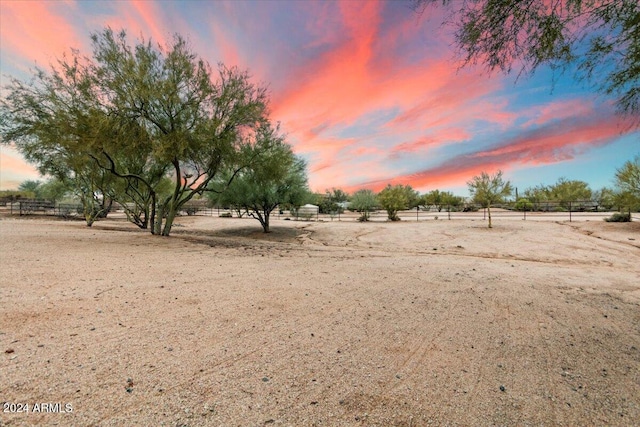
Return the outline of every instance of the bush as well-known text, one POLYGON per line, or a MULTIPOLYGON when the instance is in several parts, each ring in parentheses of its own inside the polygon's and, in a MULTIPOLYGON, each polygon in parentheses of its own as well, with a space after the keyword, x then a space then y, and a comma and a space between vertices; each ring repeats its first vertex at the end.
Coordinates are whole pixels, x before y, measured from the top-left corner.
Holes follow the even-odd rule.
POLYGON ((603 221, 610 222, 630 222, 631 220, 631 215, 628 213, 614 213, 611 217, 603 219, 605 220, 603 221))
POLYGON ((533 203, 528 200, 529 199, 523 198, 519 198, 517 202, 515 204, 515 209, 518 211, 532 211, 533 209, 533 203))

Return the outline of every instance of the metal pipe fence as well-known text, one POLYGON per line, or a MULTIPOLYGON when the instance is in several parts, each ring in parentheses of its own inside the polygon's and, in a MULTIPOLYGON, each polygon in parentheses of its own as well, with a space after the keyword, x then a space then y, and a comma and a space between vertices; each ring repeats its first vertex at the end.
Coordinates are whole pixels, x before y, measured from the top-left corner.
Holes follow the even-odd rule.
MULTIPOLYGON (((518 220, 533 221, 538 220, 575 221, 603 220, 620 211, 612 210, 604 210, 592 201, 577 201, 568 203, 548 202, 542 202, 535 205, 533 210, 515 210, 512 205, 498 205, 491 208, 492 219, 501 220, 518 220)), ((397 216, 403 221, 465 220, 488 220, 488 213, 486 209, 476 205, 467 204, 463 207, 442 206, 441 210, 420 208, 398 211, 397 216)), ((46 200, 20 200, 8 203, 2 208, 6 212, 13 215, 44 215, 68 218, 83 216, 83 205, 54 203, 46 200)), ((290 211, 281 211, 277 209, 271 215, 272 219, 310 221, 357 221, 362 213, 348 210, 342 212, 328 213, 320 213, 309 216, 302 216, 290 211)), ((237 210, 219 207, 209 207, 199 204, 197 205, 186 205, 178 214, 186 216, 196 216, 238 217, 237 210)), ((387 211, 378 209, 369 212, 369 221, 378 222, 388 221, 387 211)), ((633 221, 640 221, 640 213, 632 212, 631 217, 633 221)), ((113 209, 118 210, 118 205, 113 209)))

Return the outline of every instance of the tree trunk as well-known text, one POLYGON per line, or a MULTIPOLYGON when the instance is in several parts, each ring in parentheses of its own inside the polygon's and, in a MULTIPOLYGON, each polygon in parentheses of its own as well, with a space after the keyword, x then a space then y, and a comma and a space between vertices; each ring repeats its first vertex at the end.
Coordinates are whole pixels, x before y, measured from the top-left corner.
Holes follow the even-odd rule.
POLYGON ((492 228, 492 223, 491 216, 490 205, 487 206, 488 222, 488 228, 492 228))
POLYGON ((270 231, 269 221, 270 217, 270 212, 266 210, 264 212, 264 218, 262 222, 263 229, 264 233, 269 233, 270 231))
POLYGON ((177 210, 176 206, 172 203, 171 203, 168 210, 165 221, 164 226, 162 230, 162 236, 169 236, 175 217, 177 214, 177 210))

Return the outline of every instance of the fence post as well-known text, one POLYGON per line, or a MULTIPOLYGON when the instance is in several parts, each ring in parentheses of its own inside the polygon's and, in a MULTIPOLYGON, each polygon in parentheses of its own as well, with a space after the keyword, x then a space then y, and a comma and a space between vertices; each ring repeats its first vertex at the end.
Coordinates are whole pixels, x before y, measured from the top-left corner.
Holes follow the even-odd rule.
POLYGON ((569 219, 571 223, 572 221, 572 203, 573 202, 569 201, 569 219))
POLYGON ((419 221, 419 206, 416 206, 416 220, 419 221))
POLYGON ((451 220, 451 207, 449 204, 447 207, 448 216, 448 220, 451 220))
POLYGON ((526 214, 527 210, 526 205, 523 210, 524 214, 524 220, 526 220, 526 214))

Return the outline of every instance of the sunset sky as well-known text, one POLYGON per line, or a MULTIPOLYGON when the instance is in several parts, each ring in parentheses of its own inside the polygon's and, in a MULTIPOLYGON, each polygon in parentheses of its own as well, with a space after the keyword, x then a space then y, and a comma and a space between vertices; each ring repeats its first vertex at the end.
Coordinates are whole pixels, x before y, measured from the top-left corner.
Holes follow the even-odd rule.
MULTIPOLYGON (((350 191, 360 188, 380 189, 388 183, 409 184, 422 193, 437 188, 468 196, 466 181, 483 171, 493 172, 500 168, 518 189, 541 184, 551 184, 561 177, 587 181, 593 189, 613 185, 614 171, 640 151, 640 129, 627 127, 614 112, 611 100, 594 93, 586 84, 575 81, 572 72, 559 76, 542 69, 531 78, 488 74, 480 67, 458 69, 450 29, 441 27, 443 12, 433 9, 418 17, 405 2, 345 1, 61 1, 0 1, 0 68, 3 86, 11 75, 27 81, 33 66, 47 67, 71 47, 90 54, 89 35, 109 26, 115 30, 126 29, 131 39, 142 36, 163 42, 177 32, 188 40, 195 51, 214 66, 218 61, 248 69, 256 82, 269 85, 271 119, 280 122, 295 152, 307 159, 310 187, 317 192, 336 186, 350 191)), ((25 179, 39 179, 36 170, 5 144, 0 150, 0 189, 14 189, 25 179)))

